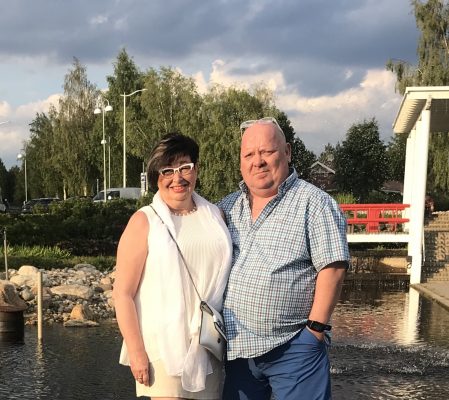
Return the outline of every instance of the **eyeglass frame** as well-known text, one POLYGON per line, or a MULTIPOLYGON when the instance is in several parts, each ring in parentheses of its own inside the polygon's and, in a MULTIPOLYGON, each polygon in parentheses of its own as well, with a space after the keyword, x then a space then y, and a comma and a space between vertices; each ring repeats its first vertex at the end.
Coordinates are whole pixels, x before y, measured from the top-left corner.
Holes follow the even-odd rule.
POLYGON ((180 176, 186 176, 190 174, 194 169, 195 165, 195 163, 191 162, 192 163, 187 163, 183 164, 178 167, 175 168, 171 167, 165 167, 158 170, 158 173, 161 177, 166 179, 171 178, 175 175, 176 172, 178 172, 180 176), (180 169, 187 166, 191 168, 184 173, 180 169), (163 171, 170 170, 173 172, 169 174, 171 175, 165 175, 164 176, 163 171))
POLYGON ((255 120, 251 120, 245 121, 240 124, 240 129, 241 137, 242 137, 245 130, 254 125, 259 123, 260 124, 267 124, 271 123, 276 126, 279 130, 281 132, 285 135, 282 129, 277 121, 274 117, 263 117, 263 118, 255 120))

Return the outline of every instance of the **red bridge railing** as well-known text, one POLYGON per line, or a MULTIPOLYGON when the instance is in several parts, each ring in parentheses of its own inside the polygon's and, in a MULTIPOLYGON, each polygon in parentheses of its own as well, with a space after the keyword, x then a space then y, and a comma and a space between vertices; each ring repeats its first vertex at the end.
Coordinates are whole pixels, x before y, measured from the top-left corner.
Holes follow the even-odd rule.
POLYGON ((392 233, 403 232, 403 224, 410 221, 408 218, 402 218, 402 212, 411 205, 405 204, 339 204, 340 207, 346 216, 348 225, 348 233, 392 233))

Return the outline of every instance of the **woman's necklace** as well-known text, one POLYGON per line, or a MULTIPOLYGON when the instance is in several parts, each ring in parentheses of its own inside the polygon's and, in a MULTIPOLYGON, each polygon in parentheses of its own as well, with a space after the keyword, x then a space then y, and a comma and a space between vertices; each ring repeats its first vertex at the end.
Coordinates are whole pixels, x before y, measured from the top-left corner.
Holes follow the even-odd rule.
POLYGON ((177 212, 171 209, 170 210, 171 214, 175 216, 186 216, 192 214, 197 211, 197 207, 194 203, 193 209, 189 211, 185 212, 177 212))

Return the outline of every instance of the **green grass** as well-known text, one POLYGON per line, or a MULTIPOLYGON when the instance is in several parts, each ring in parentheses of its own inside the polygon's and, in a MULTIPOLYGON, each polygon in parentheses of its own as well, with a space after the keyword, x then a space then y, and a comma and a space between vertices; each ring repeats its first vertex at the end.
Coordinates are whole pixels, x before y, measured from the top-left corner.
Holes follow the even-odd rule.
MULTIPOLYGON (((95 266, 98 270, 105 271, 111 270, 115 265, 115 256, 74 256, 67 250, 61 249, 55 246, 51 247, 39 246, 8 246, 8 269, 17 269, 24 265, 31 265, 41 269, 47 269, 45 270, 56 269, 71 268, 80 263, 87 263, 95 266)), ((0 262, 0 271, 4 271, 5 264, 4 255, 4 249, 0 245, 0 251, 1 255, 0 262)))

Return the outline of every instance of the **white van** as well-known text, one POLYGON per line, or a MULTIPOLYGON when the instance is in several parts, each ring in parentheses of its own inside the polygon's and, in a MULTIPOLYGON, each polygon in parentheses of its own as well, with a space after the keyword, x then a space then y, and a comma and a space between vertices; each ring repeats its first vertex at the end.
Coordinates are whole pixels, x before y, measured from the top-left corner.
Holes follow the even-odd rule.
MULTIPOLYGON (((133 187, 128 187, 124 188, 110 188, 106 190, 107 200, 111 200, 120 198, 125 199, 138 199, 142 197, 142 193, 141 188, 133 187)), ((104 201, 104 192, 103 190, 99 192, 93 199, 94 202, 104 201)))

